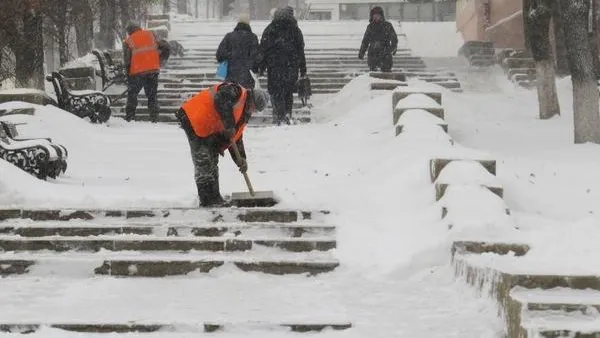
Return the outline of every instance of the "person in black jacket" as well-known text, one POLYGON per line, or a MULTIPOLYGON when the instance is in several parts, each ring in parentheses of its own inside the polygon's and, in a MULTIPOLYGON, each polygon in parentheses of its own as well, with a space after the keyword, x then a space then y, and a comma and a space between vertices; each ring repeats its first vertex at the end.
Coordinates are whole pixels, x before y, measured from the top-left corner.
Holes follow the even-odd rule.
POLYGON ((304 50, 304 40, 302 32, 293 14, 293 8, 287 7, 276 10, 272 21, 263 32, 260 45, 261 61, 259 70, 262 75, 266 69, 268 76, 268 88, 273 108, 273 123, 279 125, 283 122, 290 124, 290 118, 293 107, 293 93, 298 81, 298 72, 303 78, 306 74, 306 62, 304 50))
POLYGON ((237 83, 248 89, 254 88, 255 82, 249 71, 258 72, 258 49, 259 47, 257 35, 253 33, 249 24, 249 17, 245 15, 240 17, 239 21, 233 32, 227 33, 221 42, 216 53, 216 58, 218 62, 228 61, 228 68, 226 81, 237 83))
POLYGON ((363 38, 359 53, 359 59, 363 59, 368 49, 368 65, 371 71, 375 71, 379 68, 384 72, 391 72, 393 64, 393 57, 396 53, 398 42, 397 36, 392 24, 385 20, 384 12, 382 8, 377 6, 373 8, 370 13, 370 21, 363 38))

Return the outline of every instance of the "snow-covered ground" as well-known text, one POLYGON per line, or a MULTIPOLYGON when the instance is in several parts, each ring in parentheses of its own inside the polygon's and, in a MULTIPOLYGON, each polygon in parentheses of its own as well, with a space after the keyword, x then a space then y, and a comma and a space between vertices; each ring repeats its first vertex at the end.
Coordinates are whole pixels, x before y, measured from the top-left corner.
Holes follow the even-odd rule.
MULTIPOLYGON (((599 273, 592 263, 600 257, 595 240, 599 237, 600 165, 598 145, 572 145, 571 87, 568 79, 558 82, 563 116, 547 121, 538 121, 536 92, 513 88, 505 78, 489 77, 497 90, 483 90, 454 93, 443 89, 443 103, 454 146, 444 138, 421 137, 430 130, 415 128, 395 138, 390 94, 374 95, 369 91, 370 78, 363 76, 354 80, 342 92, 317 103, 313 113, 316 123, 285 127, 249 128, 245 135, 249 156, 249 174, 257 190, 273 190, 283 202, 277 207, 332 210, 328 222, 338 226, 338 248, 333 252, 343 265, 336 272, 309 281, 295 277, 273 277, 223 270, 195 278, 170 278, 158 280, 97 278, 93 279, 62 279, 58 277, 5 279, 0 289, 1 309, 7 320, 19 321, 96 319, 127 321, 197 321, 249 319, 284 319, 307 313, 354 322, 355 328, 344 332, 326 332, 326 336, 363 337, 415 336, 420 337, 498 337, 503 325, 492 302, 478 298, 470 288, 455 280, 449 264, 450 243, 456 238, 479 238, 528 243, 533 248, 515 267, 513 258, 482 255, 476 259, 518 271, 599 273), (450 156, 495 158, 498 162, 498 182, 503 186, 506 203, 513 213, 511 217, 489 213, 476 198, 486 191, 451 190, 439 204, 429 177, 429 159, 450 156), (469 204, 474 218, 449 230, 446 223, 439 219, 441 203, 469 204), (68 305, 56 312, 58 301, 68 305), (238 309, 228 305, 239 302, 238 309), (487 220, 479 225, 477 218, 487 220)), ((6 163, 0 161, 0 207, 87 207, 91 208, 174 207, 196 207, 197 201, 188 146, 182 130, 175 126, 124 122, 116 118, 104 126, 93 125, 52 107, 38 108, 35 116, 5 117, 18 123, 22 135, 51 137, 69 148, 69 168, 65 176, 55 181, 41 182, 6 163)), ((227 155, 220 166, 222 192, 245 191, 244 181, 227 155)), ((448 33, 436 56, 447 56, 460 43, 448 33)), ((419 41, 430 30, 402 25, 409 41, 419 41)), ((436 46, 411 42, 411 46, 431 55, 436 46)), ((79 336, 46 330, 40 336, 79 336)))
MULTIPOLYGON (((42 318, 59 321, 95 318, 99 320, 166 321, 259 319, 284 320, 294 314, 333 315, 353 322, 355 329, 326 336, 374 337, 395 335, 438 337, 496 337, 503 327, 491 301, 479 299, 469 287, 455 281, 449 263, 449 247, 452 236, 441 223, 427 169, 429 158, 453 154, 474 155, 471 150, 451 146, 444 140, 424 140, 412 132, 396 138, 392 123, 391 94, 371 97, 369 77, 355 79, 342 93, 314 109, 321 123, 284 127, 250 128, 246 133, 251 178, 257 190, 272 189, 283 200, 279 207, 332 210, 333 214, 328 221, 338 226, 338 248, 334 253, 344 267, 315 281, 295 277, 275 278, 265 276, 243 277, 231 271, 219 272, 215 279, 164 279, 144 282, 105 278, 92 279, 20 278, 4 280, 2 313, 12 314, 9 319, 20 322, 42 318), (184 292, 204 282, 213 292, 208 295, 200 291, 184 292), (56 299, 69 304, 68 310, 51 312, 56 299), (260 302, 239 294, 244 290, 253 290, 260 302), (109 300, 103 297, 111 289, 109 300), (33 298, 36 306, 27 306, 33 298), (230 307, 240 301, 238 309, 230 307), (203 303, 211 304, 209 312, 203 303)), ((140 123, 128 124, 116 119, 103 126, 93 125, 52 107, 39 107, 35 116, 6 118, 27 123, 18 127, 24 136, 45 135, 70 148, 69 169, 63 178, 47 182, 39 181, 4 163, 0 163, 0 202, 3 207, 103 207, 107 208, 197 206, 188 146, 182 131, 175 126, 140 123)), ((243 180, 228 157, 221 162, 222 192, 245 191, 243 180)))

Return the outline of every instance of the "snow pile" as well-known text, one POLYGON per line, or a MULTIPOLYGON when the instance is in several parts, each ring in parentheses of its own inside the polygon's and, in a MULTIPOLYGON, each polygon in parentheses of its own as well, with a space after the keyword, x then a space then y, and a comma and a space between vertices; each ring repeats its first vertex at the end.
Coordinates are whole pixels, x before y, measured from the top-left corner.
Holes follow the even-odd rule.
POLYGON ((409 109, 405 111, 400 117, 397 124, 400 125, 404 125, 408 126, 413 125, 442 125, 446 124, 445 121, 427 111, 423 109, 409 109))
POLYGON ((439 109, 443 107, 435 101, 435 100, 428 96, 424 94, 415 93, 409 95, 405 98, 399 101, 394 109, 439 109))
POLYGON ((485 187, 474 185, 449 185, 443 197, 438 203, 448 212, 444 220, 452 231, 454 238, 478 240, 496 240, 499 234, 505 235, 514 233, 516 225, 513 218, 507 214, 507 207, 503 199, 498 196, 485 187))
POLYGON ((412 141, 422 140, 431 141, 433 140, 438 141, 446 141, 452 144, 452 139, 439 125, 433 124, 409 124, 402 126, 402 131, 399 135, 399 138, 410 137, 412 141))
POLYGON ((85 55, 76 59, 70 61, 65 64, 62 68, 65 69, 88 67, 98 68, 99 66, 98 61, 96 56, 91 53, 89 53, 85 55))
POLYGON ((445 184, 454 184, 465 185, 469 184, 474 185, 484 185, 490 187, 500 187, 501 183, 499 179, 484 168, 479 162, 473 161, 452 161, 446 165, 437 178, 436 183, 445 184))
POLYGON ((325 122, 344 115, 355 108, 357 104, 363 103, 371 100, 370 86, 374 79, 368 74, 364 74, 354 78, 340 92, 333 96, 328 98, 326 101, 312 109, 312 114, 317 122, 325 122))

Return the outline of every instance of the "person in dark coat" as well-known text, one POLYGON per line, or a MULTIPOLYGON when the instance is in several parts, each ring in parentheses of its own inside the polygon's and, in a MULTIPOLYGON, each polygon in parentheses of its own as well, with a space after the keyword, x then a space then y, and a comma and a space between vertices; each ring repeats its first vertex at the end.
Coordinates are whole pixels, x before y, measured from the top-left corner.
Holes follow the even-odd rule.
POLYGON ((226 81, 237 83, 248 89, 254 88, 255 82, 250 73, 251 69, 254 73, 258 73, 258 53, 259 45, 257 36, 253 33, 249 24, 249 17, 245 15, 240 18, 233 32, 227 33, 221 42, 216 53, 216 58, 218 62, 228 61, 228 69, 226 81))
POLYGON ((379 68, 384 72, 391 72, 393 64, 393 57, 396 53, 398 42, 397 35, 391 23, 385 20, 384 12, 382 8, 377 6, 373 8, 370 13, 370 21, 363 38, 358 57, 362 60, 368 49, 368 64, 370 71, 375 71, 379 68))
POLYGON ((304 41, 303 34, 293 14, 293 8, 288 7, 275 10, 273 19, 263 32, 260 45, 261 61, 259 70, 262 75, 266 69, 268 80, 268 88, 273 108, 273 123, 279 125, 283 122, 289 124, 293 106, 293 94, 298 81, 298 73, 302 77, 306 76, 306 62, 304 50, 304 41))

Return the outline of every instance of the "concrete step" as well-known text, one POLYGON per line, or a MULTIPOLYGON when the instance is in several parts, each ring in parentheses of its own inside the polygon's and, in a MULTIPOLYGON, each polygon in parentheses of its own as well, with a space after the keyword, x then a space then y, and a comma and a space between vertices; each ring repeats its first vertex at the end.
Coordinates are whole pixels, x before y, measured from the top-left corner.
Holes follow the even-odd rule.
POLYGON ((322 221, 329 212, 325 211, 280 209, 272 208, 167 208, 163 209, 114 209, 110 210, 92 209, 0 209, 0 221, 2 225, 18 220, 41 221, 70 221, 77 220, 113 222, 119 221, 158 220, 162 222, 185 221, 192 221, 201 224, 217 222, 235 222, 258 223, 272 222, 281 223, 291 223, 305 221, 322 221))
MULTIPOLYGON (((162 83, 159 87, 159 91, 163 93, 165 89, 181 89, 191 91, 197 91, 205 89, 215 85, 219 83, 219 82, 212 83, 208 82, 203 83, 162 83)), ((340 89, 344 87, 349 81, 330 82, 319 82, 313 84, 311 80, 311 88, 314 90, 335 88, 333 89, 340 89)), ((266 81, 260 81, 265 85, 266 85, 266 81)))
POLYGON ((511 68, 535 68, 535 62, 533 59, 529 58, 518 58, 510 57, 503 60, 503 67, 510 69, 511 68))
POLYGON ((600 337, 600 316, 597 312, 593 314, 576 314, 559 311, 536 311, 524 310, 521 316, 520 332, 515 335, 509 335, 509 337, 530 338, 557 338, 561 337, 568 338, 596 338, 600 337))
MULTIPOLYGON (((324 72, 330 71, 352 69, 368 71, 368 66, 366 62, 357 62, 355 63, 332 64, 314 65, 308 64, 307 69, 311 72, 326 71, 324 72)), ((175 64, 168 64, 163 67, 163 70, 173 70, 177 71, 199 69, 209 69, 216 68, 217 64, 191 63, 179 64, 173 63, 175 64)), ((393 63, 393 69, 405 69, 422 70, 427 68, 424 63, 407 63, 404 62, 400 63, 393 63)))
MULTIPOLYGON (((321 55, 340 55, 347 54, 358 55, 359 49, 357 48, 312 48, 308 45, 305 49, 305 54, 306 56, 314 54, 321 55)), ((193 53, 209 54, 214 56, 216 53, 216 47, 212 48, 201 48, 187 45, 189 46, 184 45, 186 52, 193 53)), ((397 49, 397 53, 408 53, 412 52, 412 49, 400 47, 397 49)))
MULTIPOLYGON (((195 94, 200 90, 210 87, 208 86, 199 86, 195 88, 189 88, 191 87, 176 89, 178 88, 167 88, 159 89, 159 94, 174 94, 191 93, 195 94)), ((334 94, 338 92, 341 88, 335 86, 332 88, 317 88, 313 87, 312 93, 316 95, 321 94, 334 94)))
POLYGON ((11 235, 23 237, 49 237, 56 236, 71 237, 128 235, 147 236, 156 235, 171 237, 218 237, 230 234, 236 236, 250 236, 277 237, 286 236, 296 238, 307 238, 323 236, 334 236, 336 227, 318 224, 289 224, 267 223, 248 224, 234 223, 209 223, 205 225, 191 225, 187 222, 182 223, 170 222, 167 226, 159 223, 146 222, 140 223, 128 222, 124 224, 112 223, 107 224, 78 222, 74 225, 66 225, 54 222, 10 222, 14 226, 0 225, 0 235, 11 235))
MULTIPOLYGON (((0 327, 17 333, 20 325, 59 325, 64 329, 88 334, 74 335, 56 330, 41 329, 40 336, 65 337, 91 337, 99 335, 89 333, 134 333, 125 336, 170 337, 205 337, 204 332, 220 337, 279 337, 300 336, 286 331, 293 330, 299 332, 319 331, 329 326, 334 329, 347 329, 351 327, 344 295, 349 292, 340 288, 342 282, 332 278, 277 277, 254 274, 250 276, 224 267, 225 271, 207 276, 192 274, 184 278, 38 278, 34 276, 2 279, 0 312, 4 314, 0 320, 0 327), (57 311, 55 302, 59 300, 69 305, 57 311), (143 334, 159 330, 153 335, 143 334)), ((309 337, 330 337, 336 334, 327 330, 321 335, 310 335, 309 337)))
MULTIPOLYGON (((366 62, 366 57, 362 60, 358 59, 358 50, 356 53, 348 54, 334 52, 329 54, 317 55, 306 55, 307 66, 315 62, 320 63, 336 63, 340 61, 361 62, 366 62)), ((216 65, 215 53, 207 54, 200 54, 184 52, 184 57, 175 56, 171 56, 167 63, 176 61, 181 62, 211 62, 216 65)), ((413 56, 409 54, 396 54, 393 58, 393 62, 401 62, 405 61, 410 62, 420 62, 424 60, 420 57, 413 56)))
MULTIPOLYGON (((167 96, 159 96, 158 98, 160 107, 173 107, 177 106, 178 107, 186 100, 187 96, 183 98, 178 95, 175 99, 171 97, 167 96)), ((299 100, 300 99, 296 99, 293 104, 293 108, 298 110, 302 110, 304 108, 299 100)), ((138 98, 139 104, 138 108, 140 108, 147 103, 147 98, 141 95, 138 98)), ((112 107, 123 107, 126 103, 126 99, 122 99, 112 104, 112 107)), ((271 108, 271 103, 267 104, 267 108, 271 108)))
MULTIPOLYGON (((334 66, 345 65, 363 65, 367 61, 356 58, 353 59, 349 58, 338 58, 332 59, 317 59, 307 60, 307 68, 314 68, 334 66)), ((202 58, 175 58, 169 60, 165 66, 168 68, 175 65, 179 66, 186 65, 192 67, 196 66, 209 68, 214 66, 218 63, 214 59, 202 58)), ((393 59, 393 65, 423 65, 425 64, 423 60, 418 58, 399 58, 393 59)))
POLYGON ((102 250, 117 251, 138 251, 142 252, 153 251, 174 251, 178 252, 201 251, 222 251, 226 252, 251 250, 256 247, 268 247, 295 252, 326 251, 336 248, 336 241, 330 238, 309 239, 295 238, 266 239, 256 238, 246 238, 238 237, 234 238, 216 237, 187 239, 182 237, 153 237, 132 235, 128 236, 102 236, 88 237, 63 237, 59 236, 39 238, 35 237, 22 238, 14 236, 0 236, 0 251, 9 252, 31 252, 47 250, 55 252, 98 252, 102 250))
POLYGON ((23 324, 0 322, 0 332, 12 334, 34 334, 38 332, 44 332, 43 328, 50 328, 70 332, 93 334, 125 334, 129 333, 142 334, 156 333, 161 332, 161 337, 180 337, 179 335, 185 333, 200 334, 200 332, 209 333, 217 333, 222 331, 243 330, 248 334, 255 332, 267 337, 271 337, 269 332, 285 331, 297 333, 314 333, 326 330, 340 331, 350 329, 353 325, 348 322, 326 322, 322 321, 304 322, 268 323, 270 322, 251 323, 195 322, 173 324, 175 323, 157 322, 148 325, 143 323, 135 324, 125 322, 121 323, 98 323, 94 321, 74 324, 64 323, 50 323, 44 322, 23 324))
POLYGON ((67 277, 92 274, 129 277, 161 277, 183 275, 193 272, 206 273, 218 268, 226 266, 232 266, 244 272, 259 272, 276 275, 299 274, 315 275, 333 271, 339 266, 339 262, 328 255, 318 255, 314 253, 295 253, 291 255, 285 255, 268 250, 266 254, 258 255, 239 252, 226 253, 219 255, 210 255, 194 253, 170 253, 158 252, 154 254, 146 253, 142 254, 122 252, 89 254, 72 252, 44 254, 21 253, 0 254, 0 276, 21 275, 42 276, 47 275, 48 268, 56 275, 67 277))
POLYGON ((522 306, 522 310, 531 311, 561 311, 567 313, 575 313, 585 314, 597 312, 600 313, 600 291, 594 290, 579 290, 567 288, 537 289, 529 289, 521 287, 515 287, 510 292, 510 296, 513 301, 518 303, 522 306))
MULTIPOLYGON (((202 84, 206 82, 211 83, 220 81, 214 77, 194 78, 186 78, 188 79, 177 78, 173 76, 169 76, 160 79, 159 86, 176 85, 184 86, 185 85, 198 84, 202 84)), ((346 84, 351 81, 353 77, 316 77, 315 79, 311 78, 311 85, 324 84, 346 84)), ((261 86, 266 87, 267 83, 267 78, 261 78, 259 79, 261 86)))
MULTIPOLYGON (((209 72, 201 73, 191 70, 188 72, 171 72, 167 70, 162 70, 159 79, 160 82, 164 79, 176 80, 180 81, 183 79, 193 81, 218 81, 215 74, 212 70, 209 72)), ((351 79, 359 75, 359 73, 352 73, 335 71, 325 72, 311 72, 309 69, 308 74, 311 80, 324 79, 351 79)), ((261 77, 260 80, 262 81, 266 80, 266 77, 261 77)))
MULTIPOLYGON (((260 115, 254 114, 251 118, 248 124, 249 127, 262 126, 268 126, 273 124, 273 117, 270 115, 260 115)), ((157 122, 164 123, 176 124, 179 122, 173 114, 159 114, 157 122)), ((293 124, 302 124, 311 123, 312 119, 311 116, 293 116, 292 120, 293 124)), ((147 122, 151 121, 149 114, 136 114, 136 121, 141 122, 147 122)), ((113 118, 117 118, 124 119, 126 114, 121 113, 117 113, 112 115, 113 118)))
MULTIPOLYGON (((159 115, 173 115, 180 109, 179 106, 160 106, 159 115)), ((311 111, 303 108, 297 108, 292 110, 292 116, 298 118, 311 116, 311 111)), ((119 114, 125 115, 125 105, 116 105, 111 108, 114 114, 121 115, 119 114)), ((147 106, 138 106, 136 110, 136 115, 147 115, 149 114, 147 106)), ((257 116, 270 115, 273 111, 269 108, 264 111, 253 114, 253 116, 257 116)))

